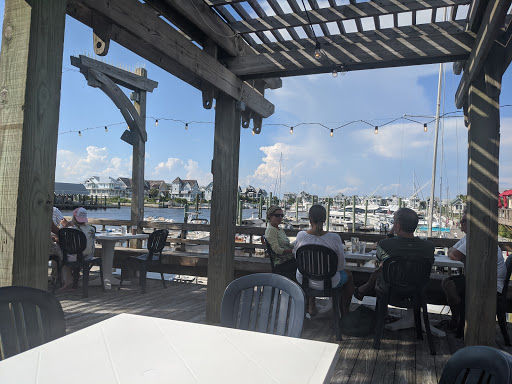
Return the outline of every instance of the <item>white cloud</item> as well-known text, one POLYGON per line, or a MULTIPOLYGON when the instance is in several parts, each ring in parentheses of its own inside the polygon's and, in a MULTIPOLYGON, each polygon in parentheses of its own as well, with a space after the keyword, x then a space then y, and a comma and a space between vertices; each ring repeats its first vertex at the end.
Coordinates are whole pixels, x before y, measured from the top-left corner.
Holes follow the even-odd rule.
POLYGON ((182 160, 175 158, 168 158, 166 162, 160 162, 154 169, 152 173, 152 175, 156 176, 160 176, 165 174, 169 174, 175 172, 179 170, 179 168, 182 168, 184 164, 182 160))
POLYGON ((200 186, 206 186, 211 182, 213 178, 211 172, 206 172, 200 169, 198 162, 193 160, 189 159, 187 163, 183 166, 187 170, 186 178, 190 180, 197 180, 200 186))
POLYGON ((101 176, 110 176, 115 177, 131 175, 131 158, 110 157, 106 147, 101 148, 93 146, 88 146, 84 153, 62 149, 57 151, 56 181, 61 182, 71 182, 80 183, 92 175, 101 176))

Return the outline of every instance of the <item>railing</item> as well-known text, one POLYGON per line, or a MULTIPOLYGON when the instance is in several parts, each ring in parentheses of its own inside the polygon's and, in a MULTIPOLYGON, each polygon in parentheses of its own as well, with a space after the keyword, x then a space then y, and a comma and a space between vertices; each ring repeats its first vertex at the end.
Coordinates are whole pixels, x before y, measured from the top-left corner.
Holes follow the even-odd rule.
MULTIPOLYGON (((210 232, 210 225, 198 224, 172 223, 161 221, 144 221, 140 223, 146 232, 158 229, 166 229, 170 231, 168 239, 169 243, 181 245, 180 251, 187 253, 185 245, 209 245, 209 240, 191 239, 186 239, 188 231, 193 231, 210 232)), ((264 250, 265 246, 259 242, 254 242, 254 237, 264 235, 266 229, 261 227, 237 226, 235 233, 247 236, 250 242, 240 243, 233 240, 237 248, 243 248, 243 251, 249 256, 253 256, 258 249, 264 250)), ((358 237, 360 241, 376 244, 380 240, 386 237, 385 235, 375 234, 344 232, 334 232, 339 234, 343 241, 350 241, 351 237, 358 237)), ((107 226, 114 227, 127 226, 129 233, 132 229, 130 220, 93 219, 89 219, 89 224, 95 225, 96 227, 101 226, 103 231, 107 226)), ((448 248, 454 245, 459 239, 437 238, 427 238, 437 247, 441 247, 448 248)), ((512 242, 498 242, 503 251, 512 251, 512 242)), ((288 237, 295 237, 300 230, 294 229, 286 229, 285 232, 288 237)))

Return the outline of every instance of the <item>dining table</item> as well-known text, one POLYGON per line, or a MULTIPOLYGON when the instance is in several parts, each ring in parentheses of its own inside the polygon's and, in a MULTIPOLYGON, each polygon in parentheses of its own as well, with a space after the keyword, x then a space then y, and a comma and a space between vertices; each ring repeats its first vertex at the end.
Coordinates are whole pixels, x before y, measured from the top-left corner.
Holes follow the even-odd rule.
MULTIPOLYGON (((104 233, 97 233, 94 239, 102 244, 102 255, 101 253, 103 272, 103 282, 99 279, 91 280, 89 284, 90 286, 94 286, 104 284, 105 289, 111 289, 111 285, 119 285, 119 280, 113 276, 112 272, 115 249, 115 245, 117 242, 128 241, 134 239, 146 239, 150 236, 147 234, 125 234, 113 232, 108 232, 104 233)), ((127 281, 122 283, 128 285, 129 285, 130 281, 127 281)))
POLYGON ((249 383, 313 384, 330 382, 339 356, 339 344, 330 343, 195 323, 129 314, 121 314, 4 360, 0 362, 0 383, 29 383, 48 384, 67 383, 80 384, 103 383, 153 383, 206 383, 210 384, 249 383))

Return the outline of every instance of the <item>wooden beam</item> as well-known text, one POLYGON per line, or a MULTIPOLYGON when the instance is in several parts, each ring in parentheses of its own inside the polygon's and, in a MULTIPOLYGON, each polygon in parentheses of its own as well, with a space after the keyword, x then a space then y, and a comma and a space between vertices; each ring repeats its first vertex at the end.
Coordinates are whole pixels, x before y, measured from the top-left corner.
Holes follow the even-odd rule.
POLYGON ((486 345, 495 347, 497 263, 498 220, 497 216, 498 208, 499 143, 500 139, 499 95, 501 70, 496 72, 493 68, 499 67, 500 63, 491 63, 497 57, 488 57, 486 65, 486 72, 481 71, 473 81, 469 90, 469 103, 468 116, 469 120, 468 139, 468 180, 467 189, 468 225, 466 265, 466 324, 464 341, 466 345, 486 345), (493 79, 491 88, 486 83, 486 78, 493 79))
MULTIPOLYGON (((423 1, 411 0, 404 0, 400 1, 388 1, 378 2, 370 1, 332 7, 321 8, 309 13, 312 24, 321 24, 329 22, 334 22, 353 19, 358 20, 365 17, 379 16, 398 13, 429 9, 434 9, 438 7, 447 5, 445 0, 427 0, 423 1)), ((308 26, 308 19, 306 13, 299 9, 291 13, 275 16, 270 16, 243 21, 229 22, 230 27, 240 33, 244 34, 267 31, 277 29, 283 29, 287 27, 304 27, 308 26)), ((452 0, 450 5, 465 5, 469 3, 469 0, 452 0)))
MULTIPOLYGON (((234 98, 243 102, 256 113, 266 118, 274 113, 274 106, 251 87, 238 78, 217 61, 212 58, 163 20, 158 17, 149 9, 137 0, 113 0, 106 2, 91 0, 68 0, 68 11, 72 16, 78 13, 73 9, 85 6, 106 16, 117 26, 130 34, 139 38, 147 45, 151 46, 156 50, 161 52, 169 59, 180 65, 180 73, 187 73, 205 81, 234 98)), ((133 51, 141 56, 145 49, 134 47, 133 51)), ((117 35, 113 39, 117 41, 117 35)))
POLYGON ((240 112, 236 107, 236 100, 224 94, 219 94, 216 103, 215 134, 214 141, 214 152, 212 164, 213 182, 209 253, 208 266, 208 276, 206 318, 209 323, 218 323, 220 319, 220 308, 225 288, 233 280, 234 266, 234 248, 236 205, 238 186, 239 154, 240 142, 240 112))
POLYGON ((314 44, 306 39, 298 42, 307 48, 303 50, 294 49, 293 42, 287 42, 270 45, 274 52, 253 56, 225 59, 224 62, 232 72, 245 79, 273 76, 289 76, 319 73, 326 73, 343 66, 344 70, 355 70, 390 67, 447 62, 465 59, 469 56, 474 40, 474 34, 463 30, 464 21, 454 22, 450 21, 436 24, 428 24, 350 34, 343 36, 319 37, 323 49, 328 54, 317 60, 313 58, 314 44), (283 47, 287 50, 282 51, 283 47))
POLYGON ((143 90, 151 92, 158 86, 158 82, 139 76, 134 73, 121 69, 109 64, 96 60, 90 58, 86 56, 81 55, 78 57, 71 56, 71 64, 81 69, 93 69, 103 73, 113 80, 115 82, 120 85, 133 91, 138 90, 143 90))
POLYGON ((66 0, 44 1, 32 1, 32 8, 23 0, 6 0, 3 26, 0 62, 0 92, 1 96, 0 124, 0 286, 16 285, 47 289, 49 236, 52 213, 57 144, 66 4, 66 0))
POLYGON ((499 33, 504 26, 506 14, 511 4, 511 0, 490 0, 483 16, 473 49, 468 58, 464 68, 464 73, 457 90, 455 98, 455 103, 457 108, 461 108, 464 102, 467 97, 469 88, 473 80, 482 70, 483 64, 499 33))

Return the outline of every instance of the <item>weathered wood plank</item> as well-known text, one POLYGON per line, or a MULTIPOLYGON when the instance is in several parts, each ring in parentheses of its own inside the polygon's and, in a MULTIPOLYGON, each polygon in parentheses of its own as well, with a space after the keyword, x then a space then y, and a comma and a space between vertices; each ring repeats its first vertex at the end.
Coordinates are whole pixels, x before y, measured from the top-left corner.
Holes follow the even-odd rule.
POLYGON ((374 370, 371 383, 393 383, 394 379, 397 356, 398 336, 396 332, 384 330, 383 336, 381 340, 381 346, 378 352, 377 359, 374 370))
POLYGON ((424 340, 416 340, 416 383, 437 384, 439 379, 436 375, 434 356, 430 355, 430 352, 427 339, 426 334, 424 334, 424 340))
POLYGON ((232 72, 245 79, 267 76, 289 76, 329 72, 341 64, 345 70, 355 70, 412 65, 461 60, 468 57, 474 42, 473 33, 464 31, 462 22, 445 22, 436 24, 427 24, 419 26, 388 29, 381 31, 367 31, 363 33, 342 36, 320 37, 319 40, 326 54, 319 59, 313 59, 314 42, 306 39, 297 42, 306 49, 298 49, 290 42, 267 45, 274 52, 259 55, 224 59, 224 62, 232 72))
MULTIPOLYGON (((360 18, 394 14, 395 15, 401 12, 408 12, 435 8, 447 5, 445 0, 428 0, 424 1, 410 0, 404 0, 399 2, 383 1, 376 2, 372 1, 364 2, 358 2, 350 1, 350 4, 316 9, 308 14, 313 24, 323 24, 327 22, 334 22, 355 19, 357 25, 359 21, 358 32, 363 31, 361 24, 360 18)), ((242 34, 244 34, 281 29, 288 27, 308 27, 308 18, 306 14, 302 9, 293 10, 293 13, 283 14, 276 16, 269 16, 242 21, 230 22, 230 27, 242 34)), ((450 5, 465 5, 471 2, 468 0, 453 0, 450 5)))
POLYGON ((373 335, 372 335, 365 338, 360 348, 360 352, 351 374, 349 382, 354 384, 361 383, 370 383, 372 379, 373 374, 377 358, 378 352, 377 350, 373 349, 373 335))
POLYGON ((50 226, 53 197, 59 113, 66 1, 34 2, 31 8, 24 0, 6 0, 5 6, 0 63, 0 92, 2 96, 0 114, 0 286, 19 285, 45 289, 47 285, 47 266, 49 241, 48 230, 50 226))
POLYGON ((210 239, 208 266, 207 321, 216 323, 220 321, 220 307, 224 291, 228 284, 233 280, 234 266, 233 267, 236 209, 236 205, 238 186, 238 178, 241 119, 240 112, 236 107, 236 100, 226 94, 220 94, 217 99, 216 106, 214 152, 212 164, 213 182, 210 239))
POLYGON ((256 113, 264 117, 270 116, 274 111, 274 106, 260 94, 214 59, 205 53, 167 23, 156 15, 152 10, 135 0, 113 0, 107 3, 90 0, 69 0, 68 5, 68 12, 71 16, 76 17, 87 24, 92 23, 91 18, 83 8, 96 11, 108 17, 120 30, 125 30, 129 34, 118 37, 118 31, 113 27, 113 39, 124 45, 128 45, 133 52, 142 56, 160 66, 164 65, 153 55, 165 55, 166 59, 170 60, 179 65, 172 68, 181 76, 197 86, 201 86, 200 81, 205 81, 234 98, 243 102, 256 113), (138 45, 126 41, 134 38, 134 35, 144 43, 138 45), (145 53, 152 53, 147 58, 145 53), (194 77, 201 79, 194 81, 194 77))
POLYGON ((331 383, 342 384, 347 383, 351 383, 350 378, 363 344, 365 338, 360 338, 350 337, 344 336, 344 340, 340 344, 341 349, 339 359, 335 369, 335 373, 332 379, 331 378, 331 383))
MULTIPOLYGON (((413 328, 397 331, 398 341, 396 363, 394 379, 394 384, 416 384, 416 379, 415 371, 416 367, 416 339, 415 341, 416 334, 415 330, 413 328)), ((418 382, 418 384, 422 384, 422 382, 418 382)))
POLYGON ((497 37, 502 31, 504 27, 505 19, 508 10, 511 4, 511 0, 490 0, 483 16, 473 48, 464 67, 464 73, 456 92, 455 101, 457 108, 461 108, 468 96, 468 92, 472 82, 478 76, 482 69, 485 61, 497 37))

